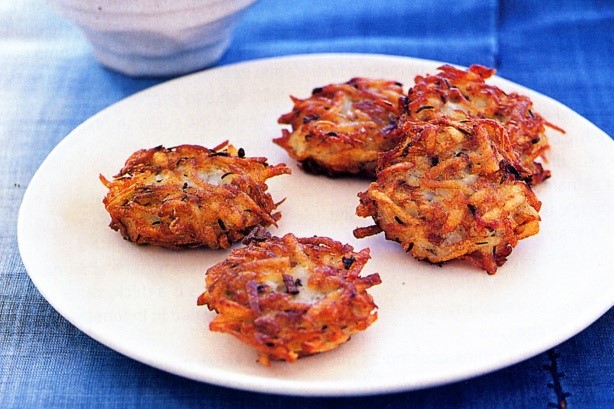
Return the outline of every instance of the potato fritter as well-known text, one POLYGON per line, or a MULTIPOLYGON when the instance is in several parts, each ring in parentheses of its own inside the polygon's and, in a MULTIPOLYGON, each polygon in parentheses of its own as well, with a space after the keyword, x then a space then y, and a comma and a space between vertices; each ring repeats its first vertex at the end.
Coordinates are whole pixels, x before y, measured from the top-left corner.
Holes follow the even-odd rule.
POLYGON ((294 106, 292 111, 281 116, 277 121, 281 124, 291 125, 292 132, 284 128, 281 138, 273 139, 275 143, 285 149, 291 157, 299 162, 304 170, 311 173, 334 176, 351 174, 370 177, 374 177, 375 165, 377 155, 392 148, 396 142, 391 133, 398 116, 398 99, 403 94, 402 85, 394 81, 379 79, 354 78, 343 84, 330 84, 313 90, 310 98, 302 99, 292 97, 294 106))
POLYGON ((368 328, 377 318, 377 307, 367 289, 381 282, 378 273, 363 277, 358 276, 369 258, 369 248, 354 253, 353 247, 325 237, 298 238, 291 234, 287 234, 280 238, 259 232, 245 239, 246 246, 234 249, 227 259, 209 268, 206 274, 206 291, 198 298, 197 305, 206 305, 217 314, 210 324, 210 330, 230 334, 257 350, 260 363, 268 366, 271 360, 283 360, 293 362, 302 357, 334 349, 349 340, 352 334, 368 328))
POLYGON ((280 216, 276 209, 278 205, 267 191, 266 180, 272 177, 292 172, 285 164, 269 165, 264 157, 245 157, 242 149, 237 150, 232 146, 224 143, 213 149, 192 145, 182 145, 170 148, 159 147, 140 150, 132 154, 118 174, 110 181, 100 174, 100 180, 109 190, 103 202, 111 217, 110 228, 120 232, 125 239, 135 243, 160 246, 173 249, 197 247, 226 248, 245 237, 254 227, 275 225, 280 216))
POLYGON ((545 133, 545 125, 563 132, 561 129, 545 121, 543 117, 533 111, 533 102, 526 96, 515 93, 506 93, 496 86, 488 84, 484 81, 494 75, 495 70, 474 64, 465 71, 444 64, 437 75, 416 76, 414 86, 408 91, 408 98, 405 102, 404 118, 413 121, 429 121, 443 117, 459 120, 470 118, 484 118, 496 120, 505 128, 509 135, 512 149, 517 153, 523 167, 529 172, 527 181, 534 185, 550 177, 550 171, 544 169, 542 163, 545 153, 549 148, 549 143, 545 133))
POLYGON ((538 233, 540 203, 531 189, 521 178, 515 153, 509 149, 510 142, 504 128, 495 121, 482 119, 466 120, 459 122, 444 118, 428 122, 404 122, 399 130, 405 137, 396 148, 380 157, 378 179, 369 185, 368 190, 359 194, 360 202, 355 213, 360 216, 373 218, 377 225, 355 229, 354 235, 359 238, 383 232, 387 239, 399 242, 405 251, 411 253, 416 259, 439 263, 458 258, 468 260, 492 275, 502 265, 519 240, 538 233))

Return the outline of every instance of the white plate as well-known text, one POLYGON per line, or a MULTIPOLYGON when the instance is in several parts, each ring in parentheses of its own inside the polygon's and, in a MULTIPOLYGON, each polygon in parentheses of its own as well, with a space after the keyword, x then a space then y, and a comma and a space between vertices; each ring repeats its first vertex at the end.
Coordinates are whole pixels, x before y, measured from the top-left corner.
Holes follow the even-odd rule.
POLYGON ((410 86, 416 74, 434 73, 441 63, 400 57, 368 55, 310 55, 255 61, 219 68, 180 78, 136 94, 100 112, 75 129, 49 155, 32 180, 23 199, 18 222, 19 249, 32 281, 55 309, 83 332, 113 349, 156 368, 204 382, 259 392, 316 396, 362 395, 416 389, 473 377, 522 361, 566 340, 592 323, 614 304, 614 252, 611 247, 614 171, 614 143, 599 129, 560 103, 498 77, 491 81, 506 90, 523 92, 533 99, 537 111, 567 131, 567 135, 549 132, 552 149, 549 156, 553 177, 536 189, 543 203, 541 233, 521 242, 494 277, 463 263, 449 263, 442 268, 415 261, 381 235, 359 240, 353 238, 352 229, 372 222, 354 215, 358 192, 366 189, 366 182, 310 176, 300 171, 272 139, 280 134, 277 117, 291 108, 290 94, 304 98, 316 86, 360 76, 392 78, 410 86), (291 163, 294 173, 269 180, 274 199, 288 198, 280 207, 283 217, 274 234, 323 235, 372 251, 372 257, 362 274, 380 272, 384 283, 370 290, 379 306, 379 321, 337 350, 303 359, 293 364, 275 363, 269 369, 256 363, 256 352, 228 335, 208 331, 208 324, 214 314, 195 303, 203 288, 206 268, 226 257, 227 251, 198 250, 179 252, 131 245, 108 227, 109 217, 101 202, 106 192, 97 175, 113 176, 132 152, 142 148, 192 143, 211 147, 226 139, 245 149, 249 156, 267 156, 271 163, 291 163))

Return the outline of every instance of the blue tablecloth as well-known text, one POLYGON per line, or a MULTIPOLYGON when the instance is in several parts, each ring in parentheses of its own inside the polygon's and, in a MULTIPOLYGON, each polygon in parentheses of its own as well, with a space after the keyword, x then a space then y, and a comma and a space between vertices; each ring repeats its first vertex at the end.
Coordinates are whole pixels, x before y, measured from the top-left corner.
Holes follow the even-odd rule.
MULTIPOLYGON (((58 17, 42 0, 0 0, 0 404, 2 408, 121 407, 290 408, 305 407, 363 408, 437 407, 532 408, 560 407, 581 408, 614 408, 614 310, 610 310, 590 327, 564 343, 529 360, 491 374, 450 385, 418 391, 379 396, 350 398, 296 398, 244 392, 199 383, 159 371, 116 353, 83 334, 52 309, 29 280, 17 249, 16 222, 20 202, 31 177, 53 147, 78 124, 107 106, 131 94, 161 82, 166 79, 135 79, 104 69, 95 60, 88 45, 72 25, 58 17)), ((607 0, 580 0, 502 1, 486 0, 426 1, 388 0, 383 2, 331 0, 325 2, 262 0, 250 8, 238 25, 232 45, 218 65, 259 58, 301 53, 340 52, 382 53, 433 59, 463 65, 478 63, 496 68, 499 75, 557 99, 594 123, 608 134, 614 136, 614 2, 607 0)))

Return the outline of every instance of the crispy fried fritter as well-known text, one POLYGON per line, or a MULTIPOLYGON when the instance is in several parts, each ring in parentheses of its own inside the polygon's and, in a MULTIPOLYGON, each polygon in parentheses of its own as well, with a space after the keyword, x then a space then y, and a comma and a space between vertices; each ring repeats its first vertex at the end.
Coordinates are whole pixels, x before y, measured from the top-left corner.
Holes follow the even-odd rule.
POLYGON ((198 298, 197 305, 205 305, 218 313, 209 325, 211 330, 230 334, 259 351, 259 363, 269 366, 270 360, 283 360, 293 362, 301 357, 331 350, 348 341, 351 335, 368 327, 377 319, 377 307, 366 290, 381 281, 378 273, 359 278, 361 270, 370 257, 368 248, 355 253, 351 246, 323 237, 298 238, 291 234, 280 237, 257 234, 248 238, 246 246, 234 249, 227 259, 209 268, 206 274, 206 291, 198 298))
POLYGON ((344 84, 331 84, 313 90, 312 95, 306 99, 292 98, 294 106, 292 111, 281 116, 278 123, 291 125, 292 131, 284 129, 281 137, 274 139, 275 143, 285 149, 292 158, 300 162, 305 171, 332 176, 351 174, 373 177, 378 153, 391 149, 397 142, 390 133, 398 116, 398 99, 403 94, 402 85, 398 82, 376 79, 354 78, 344 84))
POLYGON ((468 260, 491 274, 502 265, 519 240, 538 233, 540 203, 528 185, 521 178, 515 153, 509 149, 510 142, 504 128, 495 121, 478 119, 458 122, 443 118, 429 122, 404 123, 398 131, 406 137, 396 148, 380 157, 378 179, 369 185, 368 190, 359 194, 360 202, 356 212, 358 216, 374 218, 375 226, 358 228, 353 232, 358 238, 384 232, 387 239, 399 242, 404 249, 418 259, 438 263, 458 258, 468 260))
POLYGON ((474 64, 465 71, 444 64, 437 75, 416 76, 414 86, 409 90, 406 102, 404 119, 415 121, 428 121, 443 117, 459 120, 470 118, 486 118, 498 121, 508 132, 512 148, 519 157, 522 165, 528 172, 528 183, 536 184, 550 177, 550 172, 544 169, 540 162, 549 148, 549 143, 545 133, 545 126, 549 126, 561 131, 562 130, 545 121, 543 117, 533 111, 532 101, 526 96, 515 93, 506 93, 496 86, 488 84, 484 81, 494 75, 495 70, 474 64))
POLYGON ((182 145, 167 149, 161 146, 155 148, 139 150, 130 156, 121 170, 111 182, 100 174, 100 180, 109 190, 103 202, 111 217, 110 227, 120 232, 125 239, 138 244, 148 244, 175 249, 193 247, 228 248, 232 243, 240 240, 256 226, 274 225, 281 215, 275 211, 278 205, 267 191, 266 179, 291 172, 285 164, 269 165, 264 157, 244 157, 244 152, 225 143, 213 149, 192 145, 182 145))

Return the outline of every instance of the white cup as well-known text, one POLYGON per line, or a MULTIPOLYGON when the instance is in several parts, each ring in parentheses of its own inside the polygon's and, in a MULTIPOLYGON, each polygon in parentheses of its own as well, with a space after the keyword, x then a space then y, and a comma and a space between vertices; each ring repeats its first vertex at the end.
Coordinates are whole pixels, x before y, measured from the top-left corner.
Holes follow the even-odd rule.
POLYGON ((174 76, 194 71, 213 65, 220 59, 231 43, 233 29, 245 9, 257 0, 47 0, 57 12, 74 23, 81 31, 91 44, 95 56, 100 63, 112 69, 131 76, 174 76))

